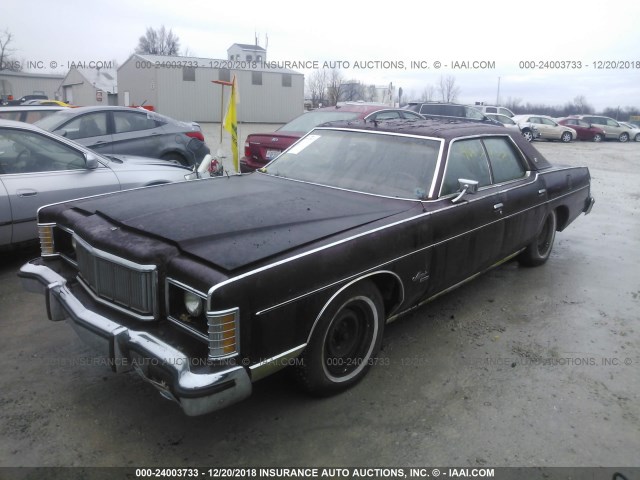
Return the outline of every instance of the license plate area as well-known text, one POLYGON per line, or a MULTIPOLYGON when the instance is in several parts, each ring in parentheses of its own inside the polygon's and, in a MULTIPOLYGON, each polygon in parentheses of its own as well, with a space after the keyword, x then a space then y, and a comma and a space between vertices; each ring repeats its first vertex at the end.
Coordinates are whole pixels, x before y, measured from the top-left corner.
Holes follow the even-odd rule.
POLYGON ((266 152, 265 157, 267 160, 271 160, 273 159, 281 153, 281 150, 269 149, 266 152))

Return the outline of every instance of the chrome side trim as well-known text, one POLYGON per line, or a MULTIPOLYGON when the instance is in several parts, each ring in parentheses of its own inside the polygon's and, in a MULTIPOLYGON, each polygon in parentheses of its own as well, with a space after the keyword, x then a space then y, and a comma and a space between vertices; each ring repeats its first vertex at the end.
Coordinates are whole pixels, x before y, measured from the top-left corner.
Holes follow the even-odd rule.
POLYGON ((489 267, 459 282, 454 285, 439 292, 411 307, 388 318, 386 323, 391 323, 407 313, 417 309, 426 304, 451 291, 456 289, 506 262, 520 254, 526 248, 523 248, 495 263, 489 267))
POLYGON ((354 278, 362 278, 379 274, 389 274, 395 277, 400 287, 401 293, 401 298, 398 304, 399 306, 404 300, 404 285, 400 277, 394 272, 387 270, 377 270, 377 269, 406 256, 411 255, 409 254, 394 259, 384 263, 342 279, 326 285, 317 289, 308 292, 288 300, 272 306, 257 312, 255 315, 258 316, 294 302, 306 297, 335 286, 354 278), (366 275, 362 275, 367 272, 371 272, 366 275))
POLYGON ((273 357, 269 358, 249 367, 252 383, 266 377, 288 366, 290 360, 297 358, 302 352, 307 345, 306 343, 292 348, 273 357))

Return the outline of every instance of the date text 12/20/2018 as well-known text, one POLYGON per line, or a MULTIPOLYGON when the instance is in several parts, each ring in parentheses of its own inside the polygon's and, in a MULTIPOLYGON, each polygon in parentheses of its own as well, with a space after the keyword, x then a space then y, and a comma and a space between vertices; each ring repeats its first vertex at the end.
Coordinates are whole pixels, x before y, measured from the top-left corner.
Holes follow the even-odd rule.
POLYGON ((590 62, 585 62, 577 60, 550 60, 546 61, 540 60, 529 60, 525 61, 519 61, 518 65, 520 69, 557 70, 579 70, 583 69, 610 70, 629 70, 640 69, 640 60, 629 61, 627 60, 602 60, 590 62))

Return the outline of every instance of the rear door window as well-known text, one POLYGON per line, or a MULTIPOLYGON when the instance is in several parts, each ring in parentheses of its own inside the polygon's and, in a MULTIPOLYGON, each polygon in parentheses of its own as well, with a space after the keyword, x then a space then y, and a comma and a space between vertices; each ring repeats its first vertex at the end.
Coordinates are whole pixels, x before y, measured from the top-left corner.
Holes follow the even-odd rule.
POLYGON ((517 179, 523 177, 526 172, 520 155, 516 150, 508 138, 502 137, 488 138, 484 139, 484 145, 488 155, 492 170, 494 183, 500 183, 517 179))

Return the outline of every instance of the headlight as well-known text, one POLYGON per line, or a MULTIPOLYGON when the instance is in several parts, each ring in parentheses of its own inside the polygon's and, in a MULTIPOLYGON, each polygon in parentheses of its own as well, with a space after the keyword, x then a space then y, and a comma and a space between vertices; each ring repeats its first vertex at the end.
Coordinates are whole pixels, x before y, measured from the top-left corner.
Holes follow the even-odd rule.
POLYGON ((188 314, 193 317, 196 317, 202 314, 203 310, 203 299, 200 297, 190 292, 186 291, 184 295, 184 303, 188 314))

